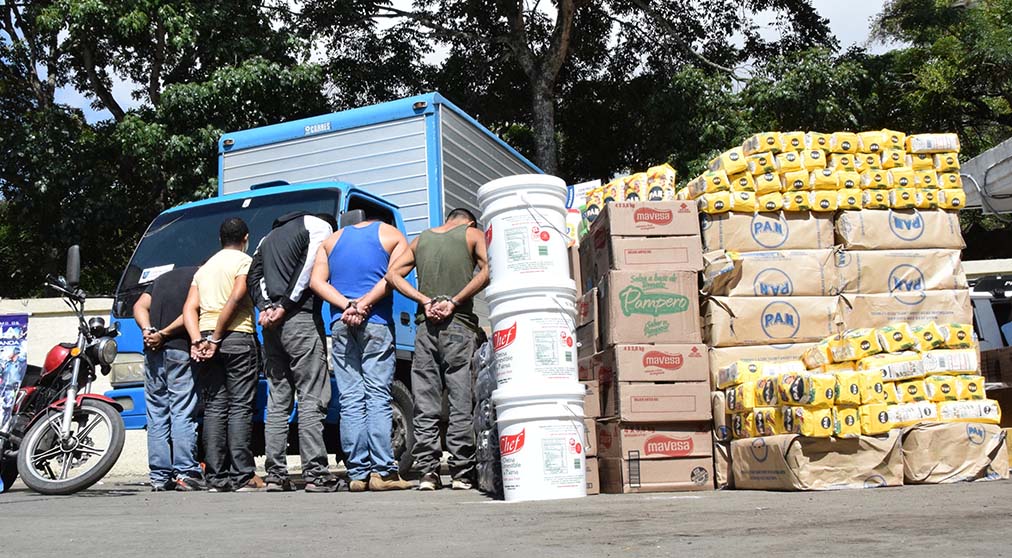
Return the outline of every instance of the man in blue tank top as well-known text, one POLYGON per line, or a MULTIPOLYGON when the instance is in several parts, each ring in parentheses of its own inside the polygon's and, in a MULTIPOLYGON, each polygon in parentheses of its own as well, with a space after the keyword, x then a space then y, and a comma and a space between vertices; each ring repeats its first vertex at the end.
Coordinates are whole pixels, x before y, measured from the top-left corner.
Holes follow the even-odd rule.
POLYGON ((400 478, 391 443, 392 416, 391 387, 395 370, 395 363, 391 288, 385 278, 389 262, 407 249, 407 240, 399 230, 367 214, 365 222, 338 230, 323 243, 318 251, 311 278, 311 289, 331 305, 332 361, 340 398, 341 415, 340 434, 349 480, 349 490, 354 492, 410 489, 412 484, 400 478))

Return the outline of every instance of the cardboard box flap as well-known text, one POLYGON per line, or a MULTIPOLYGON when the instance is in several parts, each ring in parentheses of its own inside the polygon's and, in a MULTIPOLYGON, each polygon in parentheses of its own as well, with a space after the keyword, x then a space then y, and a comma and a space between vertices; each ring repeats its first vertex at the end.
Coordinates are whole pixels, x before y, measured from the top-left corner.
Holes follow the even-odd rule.
POLYGON ((840 281, 840 292, 868 294, 963 289, 967 288, 967 282, 961 261, 961 251, 949 249, 920 249, 916 250, 884 250, 866 251, 844 250, 837 251, 834 264, 840 281))
POLYGON ((816 342, 837 332, 843 323, 837 297, 799 297, 706 297, 704 301, 703 331, 704 341, 712 347, 816 342))
POLYGON ((914 209, 896 210, 881 210, 841 211, 836 218, 836 231, 839 242, 847 249, 858 250, 906 249, 937 248, 960 249, 965 248, 957 212, 941 210, 918 210, 914 209))
POLYGON ((905 322, 911 325, 917 325, 933 321, 939 323, 972 323, 973 315, 969 291, 965 289, 955 290, 925 291, 895 291, 890 294, 849 294, 840 296, 845 329, 868 328, 880 328, 894 323, 905 322))
POLYGON ((706 254, 706 265, 703 275, 703 293, 716 296, 832 296, 839 292, 840 279, 837 272, 835 250, 787 250, 756 252, 735 252, 719 251, 706 254))
POLYGON ((1009 478, 1008 446, 1005 432, 997 425, 970 423, 926 423, 905 428, 902 432, 902 448, 904 459, 904 475, 906 483, 921 484, 932 484, 968 481, 1005 479, 1009 478))
POLYGON ((692 201, 675 200, 673 201, 623 202, 608 203, 590 227, 589 235, 601 230, 615 236, 698 236, 700 232, 697 205, 692 201))

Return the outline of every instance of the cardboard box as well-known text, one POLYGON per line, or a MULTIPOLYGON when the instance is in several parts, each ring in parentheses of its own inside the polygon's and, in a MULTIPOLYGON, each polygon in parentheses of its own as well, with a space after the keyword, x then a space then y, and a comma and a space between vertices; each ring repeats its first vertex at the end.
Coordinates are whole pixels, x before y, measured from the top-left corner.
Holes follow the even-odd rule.
POLYGON ((893 430, 882 436, 863 436, 856 438, 809 438, 791 434, 731 441, 731 469, 736 489, 781 490, 793 491, 806 490, 825 490, 855 488, 875 488, 885 486, 899 486, 903 484, 903 456, 899 431, 893 430))
POLYGON ((700 232, 699 219, 696 204, 690 201, 675 200, 676 201, 643 202, 615 202, 607 204, 590 228, 590 235, 600 230, 611 236, 698 236, 700 232))
POLYGON ((711 376, 715 376, 718 370, 740 360, 754 360, 772 362, 782 362, 800 359, 803 353, 816 344, 814 343, 791 343, 785 344, 711 348, 709 354, 711 376))
POLYGON ((861 328, 880 328, 894 323, 903 322, 916 325, 932 321, 939 323, 974 323, 969 290, 955 290, 901 292, 897 291, 891 294, 867 294, 847 295, 841 296, 844 325, 846 329, 861 328))
POLYGON ((578 380, 585 381, 597 380, 597 376, 593 356, 585 357, 578 360, 578 380))
POLYGON ((585 291, 581 274, 581 269, 579 249, 579 244, 574 244, 567 249, 570 267, 571 275, 576 285, 578 297, 582 296, 585 291))
POLYGON ((713 461, 711 456, 693 458, 632 460, 612 458, 599 458, 601 485, 601 492, 611 494, 691 491, 713 490, 713 461))
POLYGON ((577 354, 579 359, 589 358, 601 350, 601 340, 599 334, 598 323, 590 323, 576 329, 576 335, 578 347, 577 354))
POLYGON ((734 485, 732 471, 730 453, 730 442, 722 442, 714 441, 713 446, 714 470, 714 483, 716 489, 733 489, 734 485))
POLYGON ((704 338, 709 346, 714 347, 790 343, 816 342, 836 332, 842 323, 838 297, 710 297, 704 305, 704 338))
POLYGON ((697 272, 703 268, 702 246, 698 236, 670 237, 619 237, 606 235, 607 231, 597 229, 592 237, 596 256, 595 268, 600 273, 610 270, 668 270, 697 272))
POLYGON ((595 457, 588 457, 586 460, 586 468, 587 496, 600 494, 600 483, 599 460, 595 457))
POLYGON ((904 465, 904 481, 910 484, 935 484, 967 481, 1009 479, 1009 458, 1006 434, 999 425, 968 423, 927 423, 904 428, 902 432, 902 446, 904 465))
POLYGON ((835 245, 833 228, 832 213, 790 212, 765 212, 756 214, 744 213, 728 213, 713 215, 704 215, 701 220, 702 240, 704 252, 723 250, 742 252, 785 250, 829 249, 835 245))
POLYGON ((965 245, 962 236, 957 211, 933 210, 883 210, 840 211, 836 219, 836 230, 838 242, 849 250, 921 249, 932 248, 963 249, 965 245))
POLYGON ((580 383, 585 386, 586 390, 584 405, 584 418, 597 418, 602 416, 602 397, 600 385, 598 381, 594 380, 592 381, 581 381, 580 383))
POLYGON ((596 288, 589 290, 577 299, 576 306, 576 311, 577 317, 576 324, 578 328, 598 321, 598 293, 596 288))
POLYGON ((893 250, 859 251, 843 250, 836 252, 834 262, 840 281, 840 292, 870 294, 917 291, 967 289, 967 282, 961 261, 961 253, 957 250, 935 249, 917 250, 893 250))
POLYGON ((584 443, 586 457, 595 457, 599 454, 598 447, 598 431, 597 420, 594 418, 585 418, 584 420, 586 432, 585 445, 584 443))
POLYGON ((633 423, 623 422, 617 419, 611 419, 598 422, 598 457, 633 459, 663 459, 679 457, 691 457, 708 456, 712 454, 712 432, 709 423, 633 423))
POLYGON ((608 384, 600 384, 602 410, 605 417, 615 417, 628 422, 694 422, 711 420, 710 391, 707 382, 690 382, 663 384, 612 382, 608 384))
POLYGON ((838 294, 840 282, 835 264, 836 258, 833 250, 780 250, 776 251, 731 253, 720 251, 705 254, 706 265, 703 275, 704 282, 703 289, 704 294, 716 296, 830 296, 838 294))
POLYGON ((709 365, 705 345, 700 344, 678 345, 622 345, 613 346, 593 356, 595 376, 605 384, 613 381, 624 382, 702 382, 709 380, 709 365))
POLYGON ((603 342, 605 346, 621 343, 698 343, 702 341, 699 325, 699 308, 697 274, 692 272, 676 271, 612 271, 607 274, 600 284, 599 298, 599 312, 603 342))

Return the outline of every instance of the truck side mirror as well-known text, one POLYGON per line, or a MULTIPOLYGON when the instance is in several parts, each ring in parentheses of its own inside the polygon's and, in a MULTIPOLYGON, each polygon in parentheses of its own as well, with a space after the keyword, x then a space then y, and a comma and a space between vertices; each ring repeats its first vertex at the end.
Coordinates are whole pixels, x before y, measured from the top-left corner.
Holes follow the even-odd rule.
POLYGON ((67 254, 65 278, 68 287, 72 289, 76 288, 79 284, 80 280, 80 250, 78 245, 73 245, 68 250, 67 254))
POLYGON ((365 214, 364 210, 358 209, 347 211, 341 215, 339 222, 339 228, 342 229, 349 226, 353 226, 362 222, 365 220, 365 214))

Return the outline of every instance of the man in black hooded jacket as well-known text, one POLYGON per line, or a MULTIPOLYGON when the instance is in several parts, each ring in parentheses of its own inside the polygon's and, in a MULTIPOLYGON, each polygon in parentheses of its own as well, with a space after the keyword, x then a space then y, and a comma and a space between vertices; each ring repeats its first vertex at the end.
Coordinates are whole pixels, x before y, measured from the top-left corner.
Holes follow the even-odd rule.
POLYGON ((331 492, 337 490, 337 478, 329 471, 323 429, 331 394, 326 354, 326 341, 320 309, 322 303, 309 288, 312 268, 319 245, 331 235, 337 224, 332 216, 297 212, 281 216, 274 222, 272 231, 264 237, 254 254, 248 277, 248 291, 260 312, 258 322, 262 327, 270 389, 268 399, 265 435, 267 476, 266 491, 288 491, 293 489, 287 469, 286 452, 290 416, 295 398, 298 399, 299 442, 306 492, 331 492))

